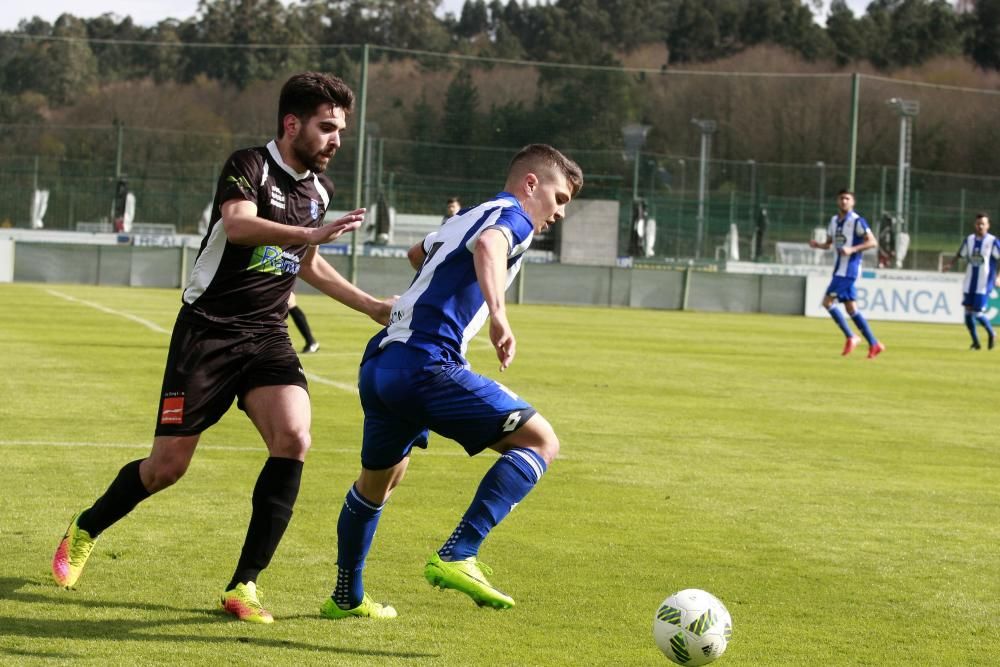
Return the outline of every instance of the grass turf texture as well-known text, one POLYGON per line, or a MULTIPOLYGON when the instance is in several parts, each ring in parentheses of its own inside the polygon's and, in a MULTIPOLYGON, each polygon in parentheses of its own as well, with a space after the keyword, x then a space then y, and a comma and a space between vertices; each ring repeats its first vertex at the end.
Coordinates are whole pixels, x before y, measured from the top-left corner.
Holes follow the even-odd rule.
POLYGON ((428 452, 416 451, 407 478, 386 507, 368 564, 366 586, 377 600, 395 605, 401 617, 391 622, 324 621, 317 610, 335 581, 336 517, 359 464, 361 411, 351 386, 362 346, 377 326, 322 296, 301 298, 323 350, 303 357, 314 400, 313 444, 293 520, 272 565, 258 581, 277 623, 265 628, 239 624, 214 609, 234 566, 246 528, 253 485, 266 453, 249 421, 234 408, 206 435, 184 480, 143 504, 101 538, 75 591, 58 589, 51 581, 48 562, 70 516, 102 493, 121 465, 148 452, 168 334, 179 303, 178 291, 18 284, 0 286, 0 344, 6 369, 0 381, 0 482, 5 502, 0 522, 0 663, 25 665, 75 661, 94 664, 667 665, 651 638, 651 619, 663 597, 685 587, 705 588, 725 601, 734 619, 734 639, 720 665, 994 665, 1000 645, 1000 464, 992 397, 1000 351, 970 353, 964 327, 873 322, 889 350, 876 361, 838 356, 843 342, 831 321, 793 317, 530 306, 510 308, 519 348, 515 363, 502 377, 484 339, 472 343, 472 364, 529 399, 556 426, 563 454, 524 503, 487 540, 480 556, 496 568, 495 582, 519 603, 512 611, 479 610, 464 596, 432 590, 421 576, 424 559, 449 535, 493 457, 487 453, 469 460, 456 444, 435 436, 428 452))

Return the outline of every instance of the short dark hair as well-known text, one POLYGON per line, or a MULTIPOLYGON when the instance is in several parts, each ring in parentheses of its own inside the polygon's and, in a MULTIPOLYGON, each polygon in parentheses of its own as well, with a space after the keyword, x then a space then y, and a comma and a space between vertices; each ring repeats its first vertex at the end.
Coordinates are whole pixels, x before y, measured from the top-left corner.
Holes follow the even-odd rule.
POLYGON ((838 191, 837 195, 838 199, 841 196, 846 194, 855 197, 855 193, 851 190, 847 188, 842 188, 842 189, 838 191))
POLYGON ((305 72, 294 75, 285 82, 280 93, 278 107, 278 124, 277 137, 281 138, 284 134, 283 119, 289 114, 295 115, 301 120, 306 121, 313 116, 320 105, 327 104, 342 108, 347 116, 353 111, 355 95, 349 86, 338 77, 317 72, 305 72))
POLYGON ((975 214, 975 219, 977 220, 981 218, 985 218, 985 219, 989 220, 989 215, 984 211, 980 211, 975 214))
POLYGON ((455 203, 461 205, 460 199, 457 197, 449 197, 446 202, 446 204, 450 204, 455 203))
POLYGON ((571 188, 571 194, 575 197, 583 187, 583 173, 578 164, 550 145, 544 144, 529 144, 521 149, 509 162, 508 173, 512 172, 519 165, 525 162, 529 163, 529 168, 542 164, 554 167, 561 171, 564 175, 571 188))

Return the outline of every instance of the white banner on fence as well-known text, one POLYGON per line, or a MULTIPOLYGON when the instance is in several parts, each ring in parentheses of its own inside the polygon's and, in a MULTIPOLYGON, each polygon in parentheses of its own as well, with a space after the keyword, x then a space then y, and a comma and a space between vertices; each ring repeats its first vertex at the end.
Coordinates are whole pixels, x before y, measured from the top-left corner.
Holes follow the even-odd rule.
MULTIPOLYGON (((925 279, 877 276, 874 272, 865 272, 857 282, 857 305, 867 319, 943 323, 961 323, 963 319, 961 274, 933 274, 925 279)), ((809 275, 806 280, 805 315, 817 317, 830 317, 821 304, 831 276, 809 275)))

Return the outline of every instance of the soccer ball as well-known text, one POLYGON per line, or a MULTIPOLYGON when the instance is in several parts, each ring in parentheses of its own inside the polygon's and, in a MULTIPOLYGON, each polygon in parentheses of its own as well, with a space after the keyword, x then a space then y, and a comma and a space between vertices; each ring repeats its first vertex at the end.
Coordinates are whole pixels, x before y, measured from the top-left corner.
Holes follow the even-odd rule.
POLYGON ((685 589, 668 597, 658 607, 654 616, 652 629, 655 642, 664 654, 675 663, 686 666, 706 665, 723 654, 732 635, 732 621, 729 613, 721 601, 707 592, 699 589, 685 589))

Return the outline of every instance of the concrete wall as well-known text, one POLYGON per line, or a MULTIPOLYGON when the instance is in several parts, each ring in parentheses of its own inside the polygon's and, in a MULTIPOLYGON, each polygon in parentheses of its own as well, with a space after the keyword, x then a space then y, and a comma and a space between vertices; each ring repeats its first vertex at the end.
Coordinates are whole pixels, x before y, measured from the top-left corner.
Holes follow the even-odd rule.
MULTIPOLYGON (((690 270, 626 268, 549 263, 525 263, 508 296, 511 302, 705 311, 803 314, 806 278, 802 276, 741 274, 690 270)), ((22 242, 16 244, 13 254, 13 280, 18 281, 177 288, 186 282, 198 252, 195 248, 120 246, 22 242)), ((379 296, 402 294, 411 282, 415 272, 403 257, 358 257, 358 285, 366 291, 379 296)), ((350 256, 331 254, 323 256, 343 275, 350 276, 350 256)), ((300 280, 296 289, 301 293, 316 293, 311 286, 300 280)))
POLYGON ((180 287, 182 272, 181 260, 183 249, 178 247, 170 248, 23 242, 16 244, 13 277, 15 281, 153 287, 180 287))

